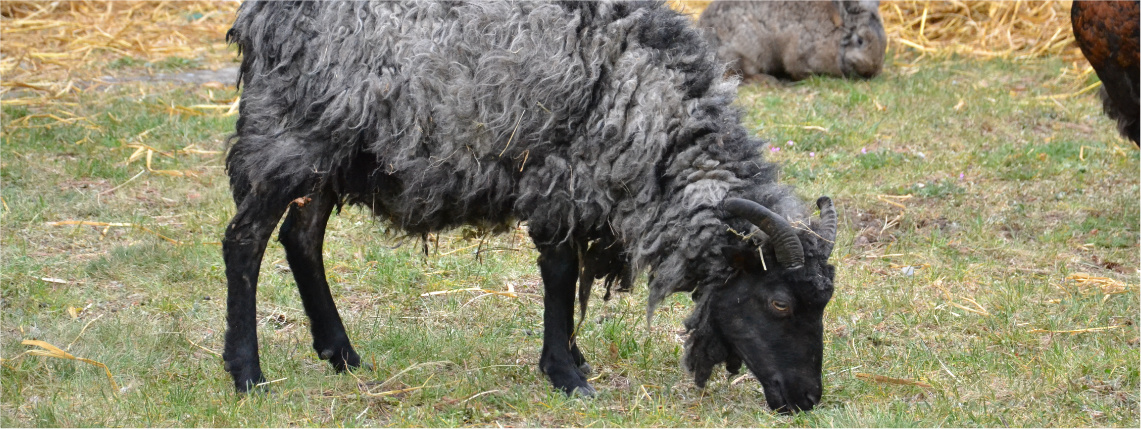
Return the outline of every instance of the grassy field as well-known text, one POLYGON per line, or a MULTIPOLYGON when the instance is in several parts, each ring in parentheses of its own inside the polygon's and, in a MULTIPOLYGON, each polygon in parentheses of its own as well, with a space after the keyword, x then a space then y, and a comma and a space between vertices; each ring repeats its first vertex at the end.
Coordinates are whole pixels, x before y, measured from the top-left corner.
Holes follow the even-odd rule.
POLYGON ((568 398, 552 390, 536 366, 541 343, 541 292, 533 248, 523 232, 487 238, 463 229, 431 238, 426 257, 420 240, 402 239, 355 207, 331 219, 325 252, 333 291, 357 349, 375 368, 338 376, 311 351, 307 323, 280 245, 272 241, 263 264, 258 313, 263 366, 272 382, 270 394, 236 395, 221 363, 225 285, 219 240, 233 209, 221 156, 236 117, 192 106, 232 101, 232 89, 132 83, 29 105, 3 104, 0 179, 2 227, 0 426, 1138 426, 1139 155, 1133 145, 1117 136, 1092 93, 1071 95, 1097 79, 1076 80, 1060 60, 995 61, 951 60, 887 64, 885 75, 870 81, 812 79, 795 85, 771 83, 742 87, 739 103, 747 112, 747 125, 772 143, 768 155, 784 165, 782 177, 808 199, 830 194, 840 209, 836 294, 825 315, 824 399, 815 411, 790 417, 770 414, 757 381, 716 374, 706 390, 698 390, 680 368, 682 322, 692 303, 684 294, 670 297, 647 327, 644 287, 605 303, 597 290, 580 342, 595 371, 596 399, 568 398), (43 349, 22 340, 41 340, 77 357, 105 364, 114 381, 95 363, 25 352, 43 349))

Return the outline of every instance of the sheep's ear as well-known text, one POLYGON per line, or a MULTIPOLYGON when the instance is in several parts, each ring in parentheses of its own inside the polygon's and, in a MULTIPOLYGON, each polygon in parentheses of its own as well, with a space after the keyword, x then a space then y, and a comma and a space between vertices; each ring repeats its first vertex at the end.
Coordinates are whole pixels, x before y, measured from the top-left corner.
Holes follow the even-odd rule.
POLYGON ((704 328, 691 333, 686 345, 683 357, 683 363, 685 367, 694 377, 695 385, 701 388, 705 387, 714 367, 719 364, 726 361, 729 356, 727 349, 718 336, 709 328, 704 328))
POLYGON ((843 28, 844 24, 848 19, 848 12, 846 2, 848 0, 832 0, 833 7, 830 16, 832 22, 837 29, 843 28))
POLYGON ((758 258, 756 249, 741 248, 736 246, 730 246, 726 245, 721 247, 720 251, 730 267, 739 270, 743 270, 756 265, 755 262, 758 258))

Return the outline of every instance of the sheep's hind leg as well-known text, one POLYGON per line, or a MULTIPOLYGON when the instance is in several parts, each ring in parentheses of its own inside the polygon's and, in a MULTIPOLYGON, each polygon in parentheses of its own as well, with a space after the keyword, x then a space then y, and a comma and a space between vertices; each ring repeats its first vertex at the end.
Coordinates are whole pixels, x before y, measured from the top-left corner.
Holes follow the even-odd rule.
POLYGON ((576 285, 578 278, 578 256, 569 242, 556 245, 539 245, 540 256, 538 262, 544 285, 544 332, 543 347, 540 359, 540 368, 549 378, 554 386, 568 394, 578 393, 592 396, 596 392, 588 383, 585 376, 577 365, 586 363, 576 345, 570 343, 571 332, 574 328, 573 317, 576 285))
POLYGON ((339 372, 360 366, 360 358, 351 345, 329 288, 323 264, 322 251, 327 222, 336 203, 336 196, 329 192, 319 192, 292 204, 281 227, 279 239, 285 249, 286 257, 298 287, 304 308, 309 319, 314 348, 321 359, 326 360, 339 372))
POLYGON ((250 194, 239 199, 237 212, 227 227, 222 245, 227 281, 227 328, 223 356, 225 369, 232 375, 237 392, 244 392, 265 380, 260 367, 258 351, 256 308, 256 290, 261 262, 268 240, 285 210, 289 201, 280 195, 266 196, 250 194))

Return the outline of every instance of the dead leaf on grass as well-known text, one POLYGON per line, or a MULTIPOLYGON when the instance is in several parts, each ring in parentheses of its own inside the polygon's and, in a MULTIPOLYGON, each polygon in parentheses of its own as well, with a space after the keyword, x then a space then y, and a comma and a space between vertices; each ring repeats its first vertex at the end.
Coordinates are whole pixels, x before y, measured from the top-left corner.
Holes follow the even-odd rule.
POLYGON ((38 347, 40 349, 34 349, 24 352, 27 354, 69 360, 74 360, 101 367, 104 371, 113 389, 117 393, 119 388, 106 364, 93 360, 75 356, 49 343, 39 340, 23 340, 20 344, 38 347))

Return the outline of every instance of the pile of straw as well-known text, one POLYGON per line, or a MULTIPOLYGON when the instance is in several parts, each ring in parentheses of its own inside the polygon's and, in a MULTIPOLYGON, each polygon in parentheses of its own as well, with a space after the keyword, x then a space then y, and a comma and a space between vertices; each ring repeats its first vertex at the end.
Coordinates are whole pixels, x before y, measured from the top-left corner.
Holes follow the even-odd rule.
POLYGON ((923 55, 945 57, 952 54, 978 58, 1030 59, 1051 56, 1060 56, 1069 61, 1082 60, 1081 54, 1075 43, 1070 22, 1070 1, 966 1, 930 2, 907 0, 881 3, 880 9, 891 46, 897 52, 918 51, 923 55))
POLYGON ((710 0, 668 0, 667 3, 670 7, 678 11, 689 15, 696 20, 704 9, 713 1, 710 0))
MULTIPOLYGON (((1069 62, 1083 60, 1075 44, 1069 19, 1070 1, 929 1, 905 0, 881 2, 880 9, 891 50, 895 54, 917 52, 919 57, 943 58, 953 55, 985 59, 990 58, 1027 59, 1059 55, 1069 62)), ((669 0, 671 6, 696 18, 710 2, 709 0, 669 0)))
POLYGON ((114 61, 128 59, 127 64, 142 64, 159 62, 174 57, 200 64, 204 67, 216 67, 236 57, 225 45, 224 38, 238 4, 226 1, 135 2, 82 0, 45 2, 23 1, 0 1, 0 74, 3 78, 0 90, 6 104, 19 104, 18 98, 56 97, 91 86, 108 73, 109 67, 114 61), (8 94, 17 89, 19 94, 8 94))

